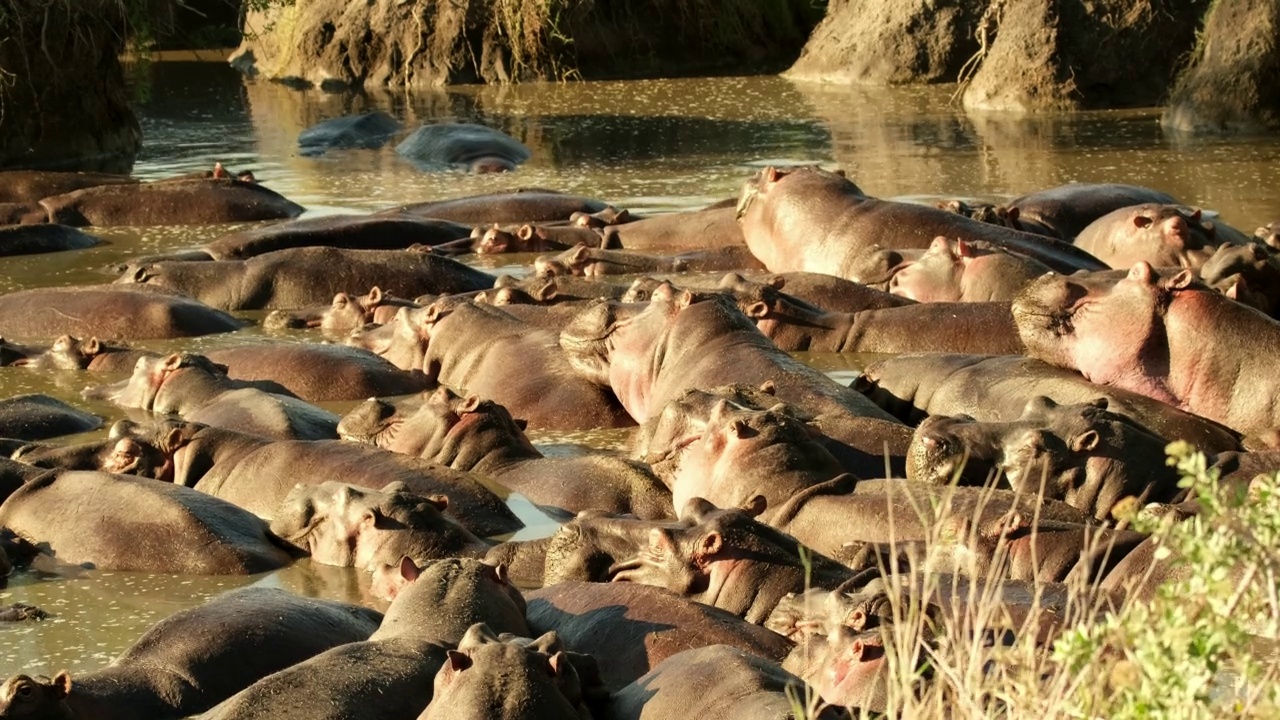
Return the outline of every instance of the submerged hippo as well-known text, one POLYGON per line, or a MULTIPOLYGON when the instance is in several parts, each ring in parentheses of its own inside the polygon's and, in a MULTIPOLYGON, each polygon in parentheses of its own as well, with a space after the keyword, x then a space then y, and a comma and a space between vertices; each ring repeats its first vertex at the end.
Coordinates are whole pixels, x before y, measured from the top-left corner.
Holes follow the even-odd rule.
POLYGON ((334 118, 322 121, 305 129, 299 134, 298 143, 301 155, 318 156, 330 149, 350 148, 377 149, 385 145, 400 128, 400 123, 393 117, 382 111, 373 111, 364 114, 334 118))
POLYGON ((90 248, 100 243, 99 239, 74 228, 56 224, 37 224, 35 225, 18 225, 0 226, 0 257, 18 255, 45 253, 90 248))
POLYGON ((504 172, 514 170, 533 156, 528 147, 506 134, 488 127, 466 123, 447 123, 422 126, 396 146, 396 152, 410 160, 421 169, 430 170, 460 169, 472 173, 504 172))
POLYGON ((391 322, 400 307, 415 308, 422 307, 419 303, 383 292, 380 287, 375 286, 363 295, 345 292, 337 293, 329 305, 319 305, 295 311, 274 311, 265 318, 263 324, 266 329, 305 328, 320 328, 327 336, 341 338, 369 324, 381 326, 391 322))
POLYGON ((67 193, 77 190, 105 185, 135 185, 140 181, 126 175, 91 172, 67 172, 32 170, 0 170, 0 203, 34 203, 44 198, 67 193))
POLYGON ((0 438, 9 438, 23 440, 39 440, 94 430, 102 425, 102 418, 76 409, 61 401, 46 395, 31 394, 15 396, 0 400, 0 438))
POLYGON ((406 216, 330 215, 321 217, 302 219, 234 232, 217 238, 203 247, 211 260, 241 260, 283 249, 313 246, 320 246, 360 250, 404 250, 416 245, 434 246, 467 237, 471 231, 468 226, 446 221, 406 216))
POLYGON ((521 189, 509 192, 472 196, 405 205, 383 210, 379 214, 404 214, 474 225, 549 222, 567 222, 573 214, 578 212, 595 213, 607 209, 608 204, 599 200, 540 189, 521 189))
POLYGON ((702 248, 712 248, 742 246, 746 243, 742 229, 736 219, 734 207, 730 206, 694 211, 662 214, 628 223, 610 226, 603 229, 604 247, 645 252, 666 252, 702 248))

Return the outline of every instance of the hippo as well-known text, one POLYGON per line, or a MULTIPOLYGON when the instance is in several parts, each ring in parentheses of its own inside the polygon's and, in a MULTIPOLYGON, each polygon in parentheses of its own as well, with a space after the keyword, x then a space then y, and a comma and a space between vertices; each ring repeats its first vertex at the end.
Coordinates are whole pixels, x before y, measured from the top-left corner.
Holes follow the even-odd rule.
POLYGON ((0 170, 0 203, 34 203, 44 198, 67 193, 77 190, 105 185, 136 185, 140 181, 126 175, 91 172, 65 172, 34 170, 0 170))
POLYGON ((868 308, 849 313, 827 311, 782 293, 770 284, 753 283, 732 272, 721 281, 720 289, 728 291, 737 302, 739 309, 756 323, 757 328, 779 348, 786 351, 898 353, 928 351, 1003 353, 1018 353, 1021 347, 1007 302, 936 302, 868 308))
MULTIPOLYGON (((726 274, 721 280, 719 286, 726 289, 741 287, 745 283, 755 286, 768 286, 797 301, 808 304, 829 312, 851 313, 868 310, 911 305, 913 301, 865 285, 822 273, 789 272, 768 274, 751 279, 747 279, 735 273, 726 274)), ((636 298, 636 302, 648 298, 636 298)))
POLYGON ((326 302, 349 287, 378 287, 406 298, 426 293, 459 293, 482 290, 493 286, 494 277, 450 259, 422 251, 353 250, 324 247, 303 247, 274 251, 245 260, 161 262, 128 267, 116 283, 165 288, 188 295, 224 310, 272 309, 294 309, 326 302))
POLYGON ((601 298, 620 299, 628 292, 628 286, 569 275, 556 275, 548 277, 533 276, 518 280, 509 276, 501 276, 495 281, 493 298, 489 299, 490 304, 498 305, 526 303, 547 305, 581 303, 601 298), (503 300, 503 290, 511 291, 503 300))
POLYGON ((1018 223, 1019 212, 1017 208, 1013 208, 997 205, 993 203, 968 201, 959 199, 936 200, 934 207, 981 222, 1039 234, 1049 234, 1040 231, 1039 226, 1034 229, 1022 225, 1018 223))
POLYGON ((1280 259, 1266 246, 1256 243, 1248 243, 1237 245, 1223 244, 1214 253, 1199 269, 1200 278, 1203 283, 1232 299, 1259 310, 1273 318, 1280 314, 1280 259))
POLYGON ((305 156, 319 156, 331 149, 355 148, 372 150, 381 148, 400 130, 400 123, 393 117, 382 111, 374 111, 358 115, 338 117, 322 121, 303 130, 298 137, 299 153, 305 156))
POLYGON ((1280 222, 1272 222, 1256 229, 1253 236, 1255 241, 1274 250, 1280 250, 1280 222))
POLYGON ((1092 223, 1107 214, 1125 207, 1149 203, 1164 204, 1175 204, 1178 200, 1163 192, 1139 186, 1115 184, 1091 184, 1073 183, 1024 195, 1008 202, 1006 211, 1019 229, 1054 237, 1070 242, 1092 223))
POLYGON ((55 338, 65 334, 80 337, 95 336, 104 340, 134 340, 191 337, 235 331, 245 326, 244 322, 195 300, 164 292, 108 285, 71 287, 37 288, 0 295, 0 335, 33 338, 55 338))
POLYGON ((185 487, 146 478, 87 471, 70 471, 43 475, 14 492, 0 507, 0 523, 64 564, 86 564, 101 570, 157 572, 212 575, 250 574, 276 569, 293 561, 290 552, 270 533, 265 522, 230 503, 185 487))
POLYGON ((381 211, 377 214, 405 214, 472 225, 560 222, 568 221, 574 212, 597 213, 609 206, 603 201, 541 189, 520 189, 508 192, 464 197, 398 206, 381 211))
POLYGON ((747 245, 772 272, 797 271, 823 272, 857 281, 865 275, 859 268, 875 250, 926 249, 938 235, 968 242, 980 241, 1030 257, 1059 272, 1104 269, 1105 265, 1084 251, 1064 242, 976 221, 928 206, 880 200, 869 196, 843 176, 815 168, 784 170, 768 167, 744 186, 737 211, 747 245))
POLYGON ((1227 427, 1132 392, 1091 383, 1075 373, 1028 357, 943 354, 922 354, 893 357, 868 366, 855 386, 906 423, 917 424, 928 415, 968 415, 982 422, 1012 421, 1021 415, 1028 401, 1039 394, 1063 405, 1090 402, 1104 396, 1108 401, 1108 410, 1128 416, 1157 435, 1172 440, 1184 440, 1209 453, 1240 450, 1240 436, 1227 427))
MULTIPOLYGON (((156 354, 147 350, 137 349, 102 341, 96 337, 78 338, 71 335, 61 335, 48 347, 31 346, 14 351, 20 355, 6 364, 44 370, 87 370, 93 372, 116 373, 132 373, 138 361, 144 357, 152 357, 156 354)), ((14 347, 0 340, 0 357, 4 356, 5 350, 14 347)))
POLYGON ((536 429, 581 429, 623 427, 634 424, 608 390, 576 375, 567 354, 556 344, 556 331, 537 329, 494 306, 460 303, 449 309, 440 303, 415 311, 400 309, 392 326, 391 343, 382 347, 381 354, 402 369, 421 369, 439 382, 497 402, 536 429), (509 362, 514 357, 522 358, 520 363, 509 362))
POLYGON ((621 458, 595 454, 572 457, 545 458, 528 440, 521 426, 502 405, 470 395, 464 398, 443 386, 426 396, 426 400, 411 415, 383 401, 371 400, 349 413, 342 421, 338 430, 343 439, 372 443, 389 450, 400 452, 462 471, 474 473, 521 494, 539 506, 550 507, 573 514, 587 509, 615 513, 633 513, 644 519, 668 518, 674 514, 670 494, 645 464, 621 458))
MULTIPOLYGON (((3 456, 3 450, 0 450, 0 504, 6 499, 25 484, 44 474, 45 469, 34 467, 26 463, 8 459, 3 456)), ((0 563, 5 563, 9 561, 4 552, 0 552, 0 563)), ((7 574, 7 567, 4 572, 0 572, 0 576, 7 574)), ((0 547, 4 542, 0 540, 0 547)))
POLYGON ((1076 370, 1091 382, 1136 393, 1218 422, 1244 434, 1262 434, 1280 424, 1280 410, 1273 406, 1271 388, 1274 352, 1280 352, 1280 323, 1194 282, 1189 270, 1161 280, 1147 263, 1139 262, 1119 281, 1094 281, 1050 275, 1029 285, 1013 304, 1013 313, 1028 354, 1056 366, 1076 370))
MULTIPOLYGON (((644 720, 660 718, 695 717, 704 720, 760 720, 793 717, 792 697, 804 698, 808 696, 802 680, 773 662, 728 645, 712 645, 687 650, 668 657, 643 676, 614 694, 609 704, 609 717, 618 720, 644 720)), ((828 706, 803 715, 814 720, 836 720, 849 717, 847 711, 828 706)))
POLYGON ((602 229, 603 247, 643 252, 669 252, 686 250, 741 246, 746 244, 742 229, 736 220, 734 208, 730 206, 692 211, 662 214, 628 223, 610 226, 602 229))
POLYGON ((1140 504, 1181 502, 1186 491, 1178 486, 1178 474, 1164 462, 1167 442, 1125 415, 1109 412, 1107 398, 1098 398, 1092 402, 1062 406, 1041 395, 1030 400, 1020 418, 1007 422, 979 422, 967 416, 930 416, 917 428, 908 457, 907 479, 945 484, 960 476, 963 483, 983 484, 992 472, 1003 475, 1004 483, 1016 491, 1033 494, 1042 491, 1047 498, 1061 500, 1104 521, 1109 518, 1113 507, 1124 498, 1135 498, 1140 504))
POLYGON ((200 179, 102 185, 44 198, 38 202, 48 211, 49 222, 76 227, 89 226, 116 226, 189 225, 297 218, 305 209, 260 184, 229 178, 200 179))
POLYGON ((942 236, 935 238, 923 255, 894 274, 889 285, 890 293, 924 303, 947 302, 989 302, 1010 301, 1028 282, 1051 270, 1046 265, 1033 259, 980 243, 971 243, 960 240, 953 242, 942 236))
POLYGON ((49 224, 25 225, 0 225, 0 257, 85 249, 100 244, 100 240, 75 228, 57 224, 49 224))
POLYGON ((494 720, 562 720, 570 718, 589 720, 592 716, 584 698, 583 681, 554 632, 531 641, 521 638, 499 638, 487 625, 480 623, 471 627, 455 650, 450 650, 434 681, 434 694, 431 702, 420 716, 420 720, 462 720, 466 718, 488 718, 494 720))
MULTIPOLYGON (((49 618, 50 614, 39 607, 19 602, 0 608, 0 622, 23 622, 44 620, 49 618)), ((7 559, 0 562, 7 563, 7 559)), ((8 572, 7 566, 4 573, 8 572)), ((4 692, 0 692, 1 697, 4 692)))
POLYGON ((327 336, 342 338, 368 324, 383 325, 391 322, 400 307, 416 308, 421 306, 412 300, 397 297, 382 291, 380 287, 374 285, 367 293, 360 295, 344 292, 337 293, 329 304, 316 306, 295 311, 273 311, 264 319, 263 326, 267 329, 308 328, 320 328, 327 336))
POLYGON ((1127 268, 1141 260, 1158 267, 1197 268, 1203 264, 1224 241, 1216 237, 1213 226, 1201 224, 1201 210, 1174 205, 1144 204, 1121 208, 1099 218, 1082 230, 1075 239, 1075 245, 1089 252, 1113 268, 1127 268))
POLYGON ((130 379, 95 390, 91 394, 106 397, 121 407, 138 409, 157 414, 175 414, 193 422, 232 428, 245 432, 278 439, 313 439, 336 438, 337 416, 297 399, 289 390, 272 381, 234 381, 227 375, 226 366, 217 364, 202 356, 189 353, 175 353, 164 357, 145 357, 139 360, 130 379))
POLYGON ((472 230, 470 243, 464 246, 468 250, 480 255, 511 253, 556 251, 567 250, 578 245, 594 248, 602 247, 603 240, 598 231, 574 225, 544 224, 524 224, 517 226, 509 225, 505 227, 495 223, 488 227, 477 227, 472 230))
POLYGON ((38 394, 26 394, 0 400, 0 437, 24 440, 39 440, 94 430, 102 425, 102 418, 76 409, 52 397, 38 394))
POLYGON ((262 678, 344 644, 365 641, 379 626, 381 613, 341 602, 301 597, 277 588, 249 587, 220 594, 199 606, 178 612, 155 625, 104 669, 73 677, 64 671, 51 679, 16 675, 0 686, 0 717, 57 717, 120 720, 145 717, 159 720, 183 718, 206 710, 262 678))
POLYGON ((419 564, 447 557, 484 557, 491 545, 478 538, 456 522, 441 514, 449 505, 448 497, 441 495, 423 496, 410 491, 404 483, 393 482, 378 490, 332 481, 315 485, 297 484, 272 515, 270 526, 273 533, 306 553, 317 563, 368 570, 408 558, 419 564))
POLYGON ((470 226, 445 221, 405 216, 330 215, 321 217, 303 219, 232 232, 205 244, 204 249, 211 260, 243 260, 279 250, 312 246, 320 246, 359 250, 403 250, 415 245, 435 246, 470 236, 470 226))
POLYGON ((532 152, 522 143, 504 133, 485 126, 467 123, 443 123, 422 126, 396 146, 396 153, 410 160, 419 169, 431 171, 456 169, 473 173, 510 172, 531 158, 532 152))
POLYGON ((35 225, 46 224, 50 222, 47 210, 35 201, 24 203, 0 203, 0 225, 35 225))
POLYGON ((564 582, 527 593, 529 626, 536 633, 554 631, 569 647, 597 658, 605 687, 615 692, 635 681, 665 659, 684 650, 716 644, 730 645, 752 655, 776 662, 786 657, 794 645, 782 636, 723 611, 682 597, 663 588, 634 583, 596 583, 564 582))
POLYGON ((446 644, 457 644, 474 623, 485 623, 500 632, 526 636, 530 634, 526 618, 526 601, 520 592, 509 583, 504 568, 472 559, 451 558, 434 561, 419 569, 411 562, 401 564, 407 583, 397 594, 378 629, 370 636, 371 640, 411 637, 446 644))
POLYGON ((586 276, 646 273, 668 273, 699 272, 736 269, 764 269, 745 246, 728 246, 664 256, 648 255, 634 252, 593 248, 580 244, 552 257, 543 256, 534 260, 535 275, 541 277, 564 274, 586 276))
POLYGON ((769 379, 775 383, 778 399, 815 415, 836 412, 887 420, 893 419, 860 394, 844 388, 825 375, 789 357, 764 336, 727 296, 712 294, 699 297, 688 291, 677 293, 667 284, 654 291, 648 306, 604 301, 592 304, 560 334, 560 343, 574 368, 591 381, 614 390, 620 403, 637 422, 644 422, 686 389, 738 382, 757 385, 769 379))
POLYGON ((343 345, 307 343, 278 343, 245 345, 207 350, 206 356, 210 361, 226 367, 227 376, 233 380, 249 382, 274 382, 288 392, 308 402, 363 399, 374 396, 401 395, 419 392, 430 386, 429 380, 421 374, 402 371, 376 355, 361 349, 343 345))

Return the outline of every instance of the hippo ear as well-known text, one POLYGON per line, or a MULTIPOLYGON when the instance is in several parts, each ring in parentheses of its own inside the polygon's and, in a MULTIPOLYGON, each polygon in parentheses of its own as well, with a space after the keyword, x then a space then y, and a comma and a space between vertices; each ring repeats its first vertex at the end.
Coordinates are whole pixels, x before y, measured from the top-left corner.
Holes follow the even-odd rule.
POLYGON ((584 243, 577 243, 571 250, 569 256, 572 262, 583 262, 588 258, 589 252, 588 246, 584 243))
POLYGON ((843 178, 847 179, 847 175, 846 171, 842 168, 838 168, 833 170, 833 174, 843 178))
POLYGON ((161 365, 162 370, 173 371, 182 367, 183 363, 183 356, 178 353, 174 353, 165 358, 161 365))
POLYGON ((1073 452, 1082 453, 1092 452, 1098 447, 1100 440, 1099 435, 1095 430, 1091 429, 1073 438, 1071 442, 1073 452))
POLYGON ((528 422, 526 419, 518 418, 513 418, 513 422, 522 432, 528 430, 528 422))
POLYGON ((776 275, 770 278, 769 278, 766 284, 777 290, 781 290, 785 287, 786 281, 785 277, 780 275, 776 275))
POLYGON ((510 575, 508 567, 505 563, 500 562, 496 566, 492 566, 492 578, 501 585, 510 585, 510 575))
POLYGON ((741 509, 748 515, 754 518, 758 517, 764 513, 768 506, 767 499, 762 495, 755 495, 744 504, 741 509))
POLYGON ((692 497, 686 503, 684 507, 679 510, 678 517, 681 520, 691 520, 696 523, 701 522, 705 516, 711 513, 716 512, 719 508, 709 501, 700 497, 692 497))
POLYGON ((762 301, 758 301, 748 304, 744 309, 744 314, 753 319, 762 319, 767 318, 770 312, 770 308, 768 304, 762 301))
POLYGON ((1202 217, 1202 210, 1199 208, 1192 208, 1192 211, 1190 215, 1190 219, 1194 222, 1199 222, 1202 217))
POLYGON ((84 355, 93 356, 99 354, 101 351, 101 343, 97 337, 90 337, 86 342, 84 342, 81 349, 84 355))
POLYGON ((1179 290, 1187 288, 1193 282, 1193 272, 1189 269, 1184 269, 1171 278, 1168 284, 1169 289, 1179 290))
POLYGON ((443 512, 449 508, 449 500, 447 496, 442 494, 431 494, 433 495, 424 496, 424 501, 433 507, 438 511, 443 512))
POLYGON ((64 670, 58 673, 52 680, 52 688, 55 698, 59 699, 66 698, 69 694, 72 688, 72 680, 68 671, 64 670))
POLYGON ((778 180, 779 176, 777 169, 773 166, 767 166, 761 173, 761 181, 766 184, 775 182, 778 180))
POLYGON ((765 394, 772 395, 776 395, 776 383, 772 380, 765 380, 759 387, 759 391, 765 394))
POLYGON ((406 555, 401 558, 399 566, 399 573, 401 578, 406 582, 413 582, 417 580, 420 574, 420 569, 416 564, 413 559, 406 555))
POLYGON ((1237 276, 1236 280, 1223 292, 1224 296, 1230 299, 1238 301, 1243 290, 1244 278, 1239 276, 1237 276))
POLYGON ((152 276, 149 266, 140 266, 134 271, 133 280, 136 283, 146 283, 152 276))
POLYGON ((381 303, 383 299, 383 292, 379 286, 373 286, 368 293, 368 302, 372 305, 377 305, 381 303))
POLYGON ((675 298, 675 305, 680 310, 686 309, 694 303, 695 297, 692 291, 685 289, 678 294, 675 298))
POLYGON ((925 252, 943 254, 941 253, 951 254, 951 248, 949 240, 944 236, 939 235, 932 239, 929 247, 925 252))
POLYGON ((469 394, 456 405, 456 410, 461 413, 472 413, 477 411, 481 404, 480 398, 474 394, 469 394))
POLYGON ((974 251, 972 246, 963 240, 957 239, 955 253, 958 257, 965 258, 970 258, 974 257, 974 251))
POLYGON ((528 224, 525 224, 518 228, 515 234, 517 238, 525 242, 529 242, 534 238, 535 234, 533 226, 528 224))
POLYGON ((172 454, 185 445, 186 435, 183 427, 174 427, 168 431, 165 437, 163 450, 167 453, 172 454))
POLYGON ((557 298, 557 288, 554 281, 550 281, 537 288, 532 295, 539 303, 548 303, 557 298))
POLYGON ((1019 208, 1015 207, 1006 207, 999 208, 998 212, 1003 215, 1011 222, 1016 222, 1019 220, 1020 212, 1019 208))
POLYGON ((467 669, 471 667, 473 663, 472 659, 464 653, 456 650, 448 650, 446 653, 446 660, 445 667, 454 672, 459 672, 467 669))
POLYGON ((719 532, 712 531, 703 536, 699 546, 700 554, 704 557, 709 557, 714 556, 720 553, 723 544, 722 537, 719 532))

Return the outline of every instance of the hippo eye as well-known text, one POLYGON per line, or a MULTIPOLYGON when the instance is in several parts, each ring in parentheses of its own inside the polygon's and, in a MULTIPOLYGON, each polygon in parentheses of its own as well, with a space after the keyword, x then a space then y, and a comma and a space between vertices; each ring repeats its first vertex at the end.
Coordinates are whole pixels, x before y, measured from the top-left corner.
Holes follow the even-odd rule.
POLYGON ((17 697, 26 699, 31 697, 34 692, 34 688, 29 684, 22 684, 17 689, 15 693, 17 697))

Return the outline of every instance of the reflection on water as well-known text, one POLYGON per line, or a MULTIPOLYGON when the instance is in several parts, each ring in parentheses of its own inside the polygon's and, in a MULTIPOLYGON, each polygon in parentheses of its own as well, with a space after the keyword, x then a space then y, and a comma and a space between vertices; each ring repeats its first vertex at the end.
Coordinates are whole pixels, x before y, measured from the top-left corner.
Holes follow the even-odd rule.
MULTIPOLYGON (((1271 169, 1280 152, 1280 138, 1219 139, 1180 144, 1161 135, 1157 112, 1137 110, 1020 119, 968 114, 949 102, 951 87, 876 89, 802 85, 780 78, 729 78, 533 85, 345 95, 294 91, 272 83, 247 83, 222 64, 156 64, 150 98, 141 113, 146 142, 135 172, 146 179, 213 167, 213 162, 252 170, 264 183, 306 206, 312 214, 373 210, 384 206, 522 187, 545 187, 599 197, 641 213, 698 207, 736 194, 744 178, 768 164, 816 163, 843 167, 867 193, 924 200, 939 196, 1004 198, 1070 181, 1135 183, 1165 189, 1185 202, 1219 210, 1224 220, 1246 231, 1280 217, 1280 197, 1271 169), (454 120, 481 122, 507 131, 534 149, 533 160, 514 174, 484 176, 420 173, 388 148, 332 152, 318 159, 298 155, 295 138, 302 129, 320 120, 378 108, 400 117, 407 135, 421 123, 454 120)), ((284 587, 310 595, 369 602, 367 580, 352 571, 302 564, 257 578, 172 577, 129 573, 17 574, 0 594, 0 603, 29 602, 56 614, 47 622, 0 628, 0 674, 91 670, 104 664, 157 620, 224 590, 252 582, 284 587)), ((107 244, 82 252, 0 259, 0 291, 39 286, 107 282, 104 267, 134 256, 198 246, 235 226, 197 228, 119 228, 100 231, 107 244)), ((106 403, 81 399, 83 387, 119 379, 78 373, 40 373, 0 368, 0 393, 45 392, 114 420, 121 412, 106 403)), ((629 435, 625 430, 534 434, 532 438, 547 455, 572 454, 589 447, 625 452, 629 435)), ((306 333, 264 331, 251 327, 236 333, 193 340, 144 343, 155 350, 194 349, 265 340, 302 341, 306 333)), ((801 358, 844 382, 877 357, 805 353, 801 358)), ((517 494, 507 500, 527 525, 516 538, 545 537, 557 524, 517 494)), ((499 257, 477 263, 495 272, 525 273, 524 258, 499 257)), ((356 403, 330 403, 327 408, 342 413, 356 403)))

